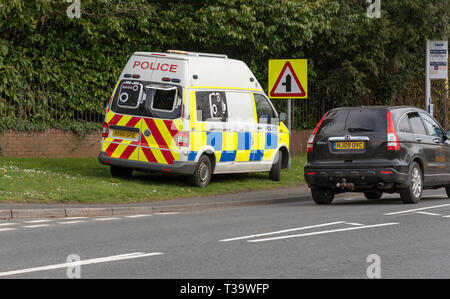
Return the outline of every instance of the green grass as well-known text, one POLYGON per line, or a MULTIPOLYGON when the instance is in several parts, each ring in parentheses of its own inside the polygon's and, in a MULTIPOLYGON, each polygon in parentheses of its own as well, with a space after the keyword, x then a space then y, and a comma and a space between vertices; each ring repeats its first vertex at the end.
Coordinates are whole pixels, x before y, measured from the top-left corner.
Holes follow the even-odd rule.
POLYGON ((303 182, 303 166, 305 162, 305 156, 293 156, 291 170, 282 170, 282 178, 280 182, 269 181, 268 173, 234 174, 213 176, 211 183, 205 188, 199 188, 188 186, 186 177, 161 174, 142 174, 136 171, 131 179, 117 179, 110 176, 109 167, 100 164, 96 158, 74 159, 48 159, 0 158, 0 202, 67 203, 119 203, 144 202, 177 198, 232 193, 240 191, 256 190, 294 186, 303 182))

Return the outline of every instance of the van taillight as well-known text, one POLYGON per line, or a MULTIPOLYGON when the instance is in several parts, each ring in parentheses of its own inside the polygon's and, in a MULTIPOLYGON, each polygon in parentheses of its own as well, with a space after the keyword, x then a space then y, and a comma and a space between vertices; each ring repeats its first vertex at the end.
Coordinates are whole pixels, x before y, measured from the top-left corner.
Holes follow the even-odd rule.
POLYGON ((108 137, 109 133, 109 128, 108 123, 104 122, 103 127, 102 133, 102 137, 108 137))
POLYGON ((315 128, 308 140, 307 149, 308 152, 312 152, 313 150, 313 144, 316 133, 317 135, 318 130, 320 127, 324 119, 328 113, 329 112, 325 113, 315 128))
POLYGON ((392 116, 391 112, 388 110, 386 114, 387 124, 387 150, 392 150, 396 151, 400 150, 400 143, 398 137, 395 132, 392 116))
POLYGON ((188 131, 182 131, 178 133, 177 138, 177 145, 180 147, 188 147, 189 145, 189 139, 190 135, 188 131))

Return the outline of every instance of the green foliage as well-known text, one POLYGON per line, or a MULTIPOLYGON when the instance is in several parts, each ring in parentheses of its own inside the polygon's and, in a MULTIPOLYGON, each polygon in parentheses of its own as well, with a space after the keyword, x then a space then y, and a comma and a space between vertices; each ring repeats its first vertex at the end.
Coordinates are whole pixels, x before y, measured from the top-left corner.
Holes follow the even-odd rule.
MULTIPOLYGON (((108 1, 81 0, 81 19, 70 19, 65 15, 69 3, 64 0, 12 0, 0 2, 0 131, 10 128, 21 129, 52 127, 58 126, 81 131, 80 127, 91 126, 86 123, 60 125, 81 118, 76 115, 101 115, 122 68, 134 51, 163 51, 171 49, 228 54, 232 58, 244 60, 251 68, 262 85, 267 89, 267 60, 271 58, 309 58, 309 88, 313 119, 304 121, 303 125, 315 122, 316 114, 323 113, 317 104, 325 98, 329 106, 380 103, 389 103, 394 93, 406 87, 405 83, 423 70, 425 38, 442 38, 449 32, 443 16, 448 10, 443 0, 383 0, 380 20, 366 18, 367 1, 363 0, 342 1, 334 0, 189 0, 167 1, 124 0, 108 1)), ((283 101, 277 101, 276 106, 281 109, 283 101)))
POLYGON ((415 75, 424 73, 425 49, 425 39, 443 39, 448 32, 448 25, 445 19, 448 8, 443 0, 397 0, 381 1, 381 18, 370 19, 366 17, 367 1, 339 1, 339 9, 337 14, 333 16, 331 29, 320 35, 307 53, 307 57, 314 61, 314 72, 316 76, 310 81, 313 88, 327 89, 328 97, 336 99, 340 105, 348 105, 389 104, 394 93, 402 90, 415 75))

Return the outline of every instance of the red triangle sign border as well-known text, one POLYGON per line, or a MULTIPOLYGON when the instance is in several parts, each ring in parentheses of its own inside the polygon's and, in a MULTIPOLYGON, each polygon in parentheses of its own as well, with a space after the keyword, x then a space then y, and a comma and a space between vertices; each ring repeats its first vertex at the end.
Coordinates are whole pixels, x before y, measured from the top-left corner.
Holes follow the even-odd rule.
POLYGON ((270 96, 273 97, 302 97, 306 95, 305 91, 292 67, 292 66, 289 61, 287 61, 284 66, 270 92, 270 96), (289 66, 289 68, 301 92, 299 93, 273 93, 280 82, 285 71, 289 66))

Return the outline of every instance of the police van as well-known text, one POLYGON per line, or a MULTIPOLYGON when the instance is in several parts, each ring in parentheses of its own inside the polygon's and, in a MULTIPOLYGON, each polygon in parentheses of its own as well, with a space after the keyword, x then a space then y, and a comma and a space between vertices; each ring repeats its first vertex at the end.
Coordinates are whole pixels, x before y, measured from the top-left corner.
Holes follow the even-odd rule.
MULTIPOLYGON (((230 59, 224 55, 169 50, 165 53, 137 52, 132 55, 121 74, 107 107, 102 136, 102 148, 98 158, 101 164, 109 165, 112 177, 122 177, 131 176, 134 170, 152 172, 164 172, 188 175, 192 184, 201 187, 208 185, 212 174, 252 172, 269 172, 272 180, 280 180, 281 169, 287 168, 289 161, 289 130, 280 120, 279 115, 249 68, 242 61, 230 59)), ((286 115, 281 112, 280 116, 283 121, 286 115)))

